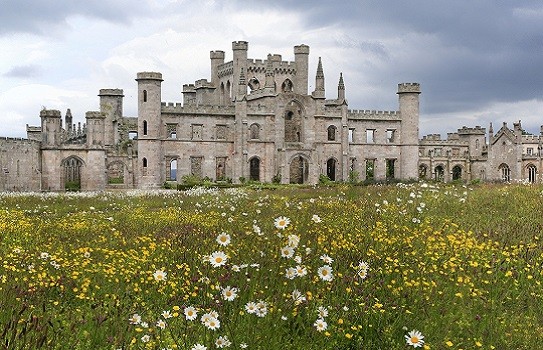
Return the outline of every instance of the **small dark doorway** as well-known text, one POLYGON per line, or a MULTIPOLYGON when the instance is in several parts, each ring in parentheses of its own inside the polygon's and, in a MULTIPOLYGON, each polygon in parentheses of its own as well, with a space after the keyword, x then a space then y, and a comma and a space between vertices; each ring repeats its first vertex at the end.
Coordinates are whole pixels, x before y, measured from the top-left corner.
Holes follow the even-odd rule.
POLYGON ((254 157, 250 159, 250 180, 253 181, 260 181, 260 162, 259 158, 255 157, 254 157))
POLYGON ((336 179, 336 160, 332 158, 330 158, 327 162, 327 176, 331 181, 335 181, 336 179))

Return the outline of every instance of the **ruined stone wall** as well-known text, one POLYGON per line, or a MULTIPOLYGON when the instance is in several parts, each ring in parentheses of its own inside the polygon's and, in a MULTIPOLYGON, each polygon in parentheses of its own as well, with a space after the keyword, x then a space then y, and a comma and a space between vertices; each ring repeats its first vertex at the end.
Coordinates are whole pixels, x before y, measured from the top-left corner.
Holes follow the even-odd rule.
POLYGON ((2 137, 0 140, 0 191, 40 191, 40 143, 36 141, 16 138, 8 138, 2 137))

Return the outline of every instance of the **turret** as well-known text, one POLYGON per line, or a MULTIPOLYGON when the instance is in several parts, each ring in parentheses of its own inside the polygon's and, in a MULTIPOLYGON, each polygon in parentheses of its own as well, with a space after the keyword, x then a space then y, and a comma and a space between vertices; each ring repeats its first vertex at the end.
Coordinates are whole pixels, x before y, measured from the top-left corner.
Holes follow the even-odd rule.
POLYGON ((315 98, 324 99, 325 97, 325 88, 324 75, 322 65, 321 57, 319 57, 319 60, 316 75, 315 91, 313 91, 312 96, 315 98))
POLYGON ((101 112, 95 111, 86 112, 87 138, 87 145, 90 147, 99 147, 104 146, 105 132, 105 126, 106 114, 101 112))
POLYGON ((308 61, 310 49, 309 46, 303 44, 294 47, 295 60, 296 68, 296 72, 294 84, 294 92, 299 94, 306 95, 308 94, 308 61))
POLYGON ((268 54, 266 63, 265 76, 265 85, 264 87, 267 92, 271 92, 271 93, 275 92, 275 75, 274 71, 272 55, 268 54))
POLYGON ((104 145, 109 146, 115 145, 119 142, 118 135, 118 125, 122 117, 123 111, 123 99, 124 95, 122 89, 99 89, 100 105, 100 111, 105 115, 104 126, 105 130, 104 139, 104 145))
MULTIPOLYGON (((235 82, 239 76, 240 78, 241 70, 247 73, 247 59, 248 43, 245 41, 236 41, 232 43, 233 57, 233 78, 235 82)), ((247 89, 247 82, 245 82, 245 92, 247 89)), ((235 90, 231 92, 235 93, 235 90)), ((234 88, 235 84, 233 87, 234 88)))
POLYGON ((71 113, 71 110, 68 108, 65 115, 65 129, 68 134, 71 134, 73 129, 73 117, 71 113))
POLYGON ((345 99, 345 87, 342 74, 341 72, 340 75, 338 86, 338 100, 340 101, 344 101, 345 99))
POLYGON ((210 53, 211 67, 211 82, 212 86, 217 88, 219 85, 218 66, 224 63, 225 55, 224 51, 211 51, 210 53))
POLYGON ((136 185, 140 188, 157 188, 161 186, 165 180, 164 159, 162 145, 160 141, 161 135, 162 120, 161 113, 161 92, 162 74, 155 72, 141 72, 137 74, 138 90, 138 161, 137 171, 139 183, 136 185))
POLYGON ((416 83, 403 83, 398 85, 399 107, 401 119, 401 159, 400 170, 402 179, 414 179, 418 178, 418 154, 419 132, 419 104, 420 84, 416 83))
POLYGON ((42 132, 42 145, 46 147, 57 146, 60 144, 61 122, 61 112, 58 110, 49 110, 43 109, 40 113, 42 132))

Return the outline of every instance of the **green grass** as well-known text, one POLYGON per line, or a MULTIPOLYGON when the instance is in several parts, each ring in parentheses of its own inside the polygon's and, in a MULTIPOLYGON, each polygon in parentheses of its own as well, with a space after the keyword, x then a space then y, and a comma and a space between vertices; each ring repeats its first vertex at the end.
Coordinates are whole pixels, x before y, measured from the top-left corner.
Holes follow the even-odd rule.
POLYGON ((543 190, 541 186, 399 184, 361 187, 336 185, 331 187, 261 186, 217 190, 209 189, 152 192, 78 193, 36 195, 0 194, 0 349, 190 349, 198 343, 215 350, 217 337, 225 335, 236 349, 243 343, 250 349, 406 349, 405 335, 414 328, 424 335, 426 349, 539 349, 543 332, 542 280, 543 252, 541 241, 543 190), (213 331, 200 321, 202 314, 215 312, 221 326, 213 331), (225 265, 213 267, 207 257, 217 250, 229 256, 225 265), (260 316, 245 311, 247 303, 262 301, 267 306, 260 316), (319 318, 318 307, 327 308, 326 329, 319 331, 314 325, 319 318), (332 267, 333 280, 323 280, 317 271, 326 264, 332 267), (284 230, 274 227, 274 219, 283 215, 292 221, 284 230), (222 289, 234 286, 238 294, 231 302, 223 298, 222 289), (198 317, 190 322, 183 313, 189 305, 198 309, 198 317), (215 239, 222 231, 231 237, 230 245, 220 246, 215 239), (297 267, 307 273, 289 280, 286 269, 297 267), (294 256, 282 258, 280 249, 290 245, 294 256), (165 281, 157 281, 153 276, 158 270, 167 273, 165 281), (370 266, 364 279, 358 265, 362 261, 370 266), (135 313, 146 323, 130 324, 135 313), (333 259, 330 264, 321 260, 323 254, 333 259), (167 323, 163 330, 156 324, 160 319, 167 323), (162 311, 168 311, 173 317, 165 318, 162 311))

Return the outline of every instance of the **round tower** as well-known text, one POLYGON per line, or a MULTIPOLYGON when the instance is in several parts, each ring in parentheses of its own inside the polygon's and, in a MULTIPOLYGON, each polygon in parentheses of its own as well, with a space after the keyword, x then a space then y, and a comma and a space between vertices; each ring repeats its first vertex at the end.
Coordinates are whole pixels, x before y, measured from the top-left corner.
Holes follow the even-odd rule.
POLYGON ((223 51, 211 51, 210 53, 211 67, 211 83, 214 87, 218 87, 219 85, 218 66, 224 63, 225 56, 225 52, 223 51))
POLYGON ((61 112, 58 110, 49 110, 43 109, 40 113, 42 133, 42 145, 46 147, 54 147, 60 145, 61 123, 61 112))
POLYGON ((161 112, 161 92, 162 74, 157 72, 141 72, 137 74, 138 90, 138 164, 136 172, 137 176, 137 186, 140 188, 156 188, 161 186, 165 180, 164 162, 164 158, 161 141, 161 127, 162 123, 161 112))
POLYGON ((294 92, 299 94, 306 95, 308 94, 308 62, 310 47, 306 45, 302 44, 294 47, 295 62, 296 68, 296 74, 294 84, 294 92))
POLYGON ((419 140, 419 104, 420 84, 416 83, 403 83, 398 85, 399 107, 401 119, 401 130, 400 141, 401 153, 400 166, 401 178, 405 180, 418 178, 418 162, 419 140))
POLYGON ((122 89, 99 89, 100 105, 100 111, 105 115, 104 126, 104 146, 111 146, 119 143, 118 136, 118 125, 123 113, 123 99, 124 95, 122 89))

